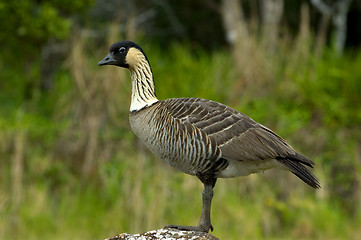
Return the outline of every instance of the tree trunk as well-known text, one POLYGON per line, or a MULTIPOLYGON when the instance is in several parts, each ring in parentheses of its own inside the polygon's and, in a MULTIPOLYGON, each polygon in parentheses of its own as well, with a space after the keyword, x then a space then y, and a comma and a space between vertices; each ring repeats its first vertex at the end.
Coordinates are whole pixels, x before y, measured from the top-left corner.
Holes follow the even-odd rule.
MULTIPOLYGON (((346 41, 347 27, 347 14, 349 10, 352 0, 339 0, 330 6, 325 3, 321 0, 311 0, 311 2, 319 11, 323 16, 321 21, 327 21, 327 18, 332 17, 334 27, 333 32, 333 48, 337 55, 343 55, 344 46, 346 41)), ((323 28, 328 26, 321 22, 323 28)), ((321 29, 318 31, 327 31, 326 30, 321 29)))
POLYGON ((336 2, 335 7, 335 13, 333 17, 333 22, 335 29, 333 34, 334 36, 333 42, 333 47, 335 51, 338 55, 342 55, 343 53, 344 48, 346 40, 347 28, 347 14, 352 0, 340 0, 336 2))
POLYGON ((322 54, 322 52, 326 43, 327 35, 328 30, 331 17, 329 14, 322 14, 322 18, 320 24, 319 23, 319 28, 317 32, 315 47, 316 54, 318 55, 322 54))
MULTIPOLYGON (((251 43, 249 34, 246 23, 244 17, 243 10, 239 0, 222 0, 221 9, 221 13, 227 41, 229 42, 232 48, 232 53, 235 63, 236 69, 241 69, 246 67, 246 62, 249 58, 251 50, 250 47, 251 43)), ((244 85, 246 77, 241 80, 240 85, 244 85)))
POLYGON ((12 204, 14 210, 17 211, 17 210, 20 205, 22 197, 23 187, 23 183, 24 161, 24 157, 25 139, 25 135, 24 133, 20 131, 20 132, 16 133, 14 141, 14 155, 12 163, 12 204))
POLYGON ((265 45, 268 50, 273 52, 277 46, 277 42, 279 33, 279 27, 280 23, 283 13, 284 1, 282 0, 262 0, 261 2, 262 30, 262 38, 265 45))
POLYGON ((239 0, 222 0, 221 11, 222 18, 224 26, 226 33, 226 38, 228 42, 232 45, 242 44, 244 42, 248 39, 249 35, 246 24, 244 20, 244 16, 241 4, 240 4, 239 0))

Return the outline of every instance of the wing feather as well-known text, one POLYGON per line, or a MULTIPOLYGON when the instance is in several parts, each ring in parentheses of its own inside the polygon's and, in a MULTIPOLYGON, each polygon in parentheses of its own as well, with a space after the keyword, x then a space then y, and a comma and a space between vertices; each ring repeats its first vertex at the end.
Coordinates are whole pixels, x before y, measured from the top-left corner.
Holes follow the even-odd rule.
POLYGON ((209 137, 211 145, 216 144, 212 148, 218 147, 221 152, 221 159, 225 162, 226 160, 243 161, 255 161, 271 159, 276 159, 281 163, 287 167, 297 176, 314 188, 320 188, 319 180, 305 166, 312 167, 315 163, 305 156, 297 152, 283 139, 271 130, 256 122, 246 115, 239 112, 225 105, 208 100, 196 98, 177 98, 164 100, 170 114, 174 117, 187 125, 189 124, 196 128, 209 137))
POLYGON ((176 118, 185 123, 189 123, 201 130, 216 142, 222 151, 222 157, 227 159, 240 161, 249 160, 272 159, 278 157, 285 157, 289 155, 296 155, 296 151, 279 136, 271 130, 256 122, 246 115, 239 112, 225 105, 208 100, 196 98, 176 98, 174 99, 168 99, 168 111, 176 118))

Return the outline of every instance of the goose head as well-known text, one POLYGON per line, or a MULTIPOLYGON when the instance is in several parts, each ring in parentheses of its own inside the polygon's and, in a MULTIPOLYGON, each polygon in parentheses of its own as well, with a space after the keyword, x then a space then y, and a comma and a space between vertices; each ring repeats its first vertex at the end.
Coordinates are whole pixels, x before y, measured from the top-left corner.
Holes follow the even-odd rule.
POLYGON ((146 55, 140 47, 140 46, 130 41, 123 41, 112 44, 111 46, 110 46, 108 54, 100 61, 98 63, 99 66, 108 65, 113 65, 125 68, 132 68, 138 65, 142 60, 146 60, 148 62, 146 55))

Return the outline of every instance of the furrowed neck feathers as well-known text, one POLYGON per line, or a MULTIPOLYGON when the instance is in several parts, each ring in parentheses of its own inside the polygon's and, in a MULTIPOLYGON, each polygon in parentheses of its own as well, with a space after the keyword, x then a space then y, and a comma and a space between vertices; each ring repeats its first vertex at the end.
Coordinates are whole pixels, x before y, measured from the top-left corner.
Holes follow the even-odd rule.
POLYGON ((129 67, 132 83, 132 91, 130 111, 138 111, 159 101, 156 96, 155 91, 153 76, 150 65, 148 61, 142 52, 135 48, 129 50, 127 55, 126 60, 129 65, 129 67))

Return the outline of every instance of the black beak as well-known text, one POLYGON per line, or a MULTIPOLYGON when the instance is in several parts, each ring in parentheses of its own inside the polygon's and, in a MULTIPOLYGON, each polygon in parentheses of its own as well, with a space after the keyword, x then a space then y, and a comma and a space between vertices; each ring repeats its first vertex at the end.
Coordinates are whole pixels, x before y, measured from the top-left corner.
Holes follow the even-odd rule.
POLYGON ((112 54, 108 53, 104 58, 104 59, 98 62, 98 66, 107 65, 116 65, 116 61, 113 57, 112 54))

